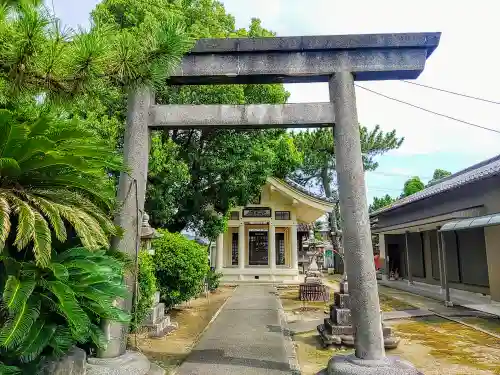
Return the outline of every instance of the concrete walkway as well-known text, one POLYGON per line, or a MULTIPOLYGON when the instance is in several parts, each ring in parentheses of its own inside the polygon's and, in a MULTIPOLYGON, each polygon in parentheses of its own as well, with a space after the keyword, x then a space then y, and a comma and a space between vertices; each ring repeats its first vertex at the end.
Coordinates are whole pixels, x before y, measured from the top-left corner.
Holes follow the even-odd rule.
POLYGON ((294 374, 289 363, 293 364, 294 352, 291 340, 283 334, 282 319, 283 315, 280 302, 274 287, 265 285, 245 286, 239 286, 222 309, 217 317, 204 334, 199 342, 176 373, 180 375, 223 375, 227 374, 256 375, 275 375, 294 374))
MULTIPOLYGON (((500 317, 500 303, 491 301, 490 297, 455 289, 450 289, 450 295, 452 302, 456 305, 486 313, 500 317)), ((384 280, 379 280, 377 284, 384 286, 423 296, 441 301, 444 299, 444 295, 439 285, 432 285, 416 282, 410 286, 407 281, 403 280, 390 281, 384 280)))

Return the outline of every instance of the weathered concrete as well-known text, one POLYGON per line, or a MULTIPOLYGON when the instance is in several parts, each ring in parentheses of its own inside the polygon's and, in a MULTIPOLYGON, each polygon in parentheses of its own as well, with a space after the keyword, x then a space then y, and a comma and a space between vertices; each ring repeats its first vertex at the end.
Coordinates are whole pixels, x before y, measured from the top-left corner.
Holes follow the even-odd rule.
POLYGON ((245 128, 249 129, 262 128, 325 127, 334 125, 334 115, 332 103, 300 103, 296 104, 272 105, 268 104, 248 105, 156 105, 151 108, 150 128, 165 128, 188 129, 209 127, 226 128, 245 128))
POLYGON ((125 353, 117 357, 111 358, 88 358, 87 363, 87 375, 148 375, 151 368, 149 360, 141 353, 137 352, 127 351, 125 353))
POLYGON ((356 80, 410 79, 418 77, 424 68, 426 59, 438 45, 441 33, 408 33, 406 34, 381 34, 259 38, 200 39, 191 52, 183 58, 182 64, 170 79, 173 84, 257 83, 327 82, 331 74, 347 70, 356 73, 356 80))
MULTIPOLYGON (((118 189, 118 200, 122 206, 115 217, 115 223, 123 229, 123 236, 115 238, 112 245, 114 249, 117 249, 129 255, 134 260, 137 256, 140 239, 140 229, 142 224, 148 168, 149 144, 149 130, 148 126, 149 110, 154 101, 153 93, 147 88, 142 87, 130 93, 128 99, 128 106, 127 121, 124 138, 124 161, 130 172, 121 172, 118 189)), ((109 339, 107 349, 99 351, 98 356, 104 358, 110 358, 120 356, 126 352, 126 336, 128 332, 128 324, 106 321, 103 325, 104 332, 109 339)), ((124 277, 131 297, 118 303, 127 311, 131 311, 134 282, 134 277, 129 274, 124 277)))
POLYGON ((283 375, 292 373, 289 358, 292 354, 287 346, 288 340, 285 336, 280 315, 280 303, 274 287, 261 285, 240 286, 230 298, 215 320, 203 335, 200 341, 176 373, 180 375, 226 375, 230 374, 247 375, 283 375))
POLYGON ((342 356, 338 355, 331 358, 328 365, 328 374, 331 375, 423 375, 410 363, 395 357, 388 357, 378 360, 372 360, 360 359, 352 355, 346 356, 342 356))
POLYGON ((330 96, 335 108, 336 125, 334 129, 334 135, 336 154, 336 165, 342 223, 343 242, 351 303, 352 322, 355 332, 355 352, 358 359, 379 360, 385 357, 376 274, 373 259, 373 252, 366 194, 360 139, 359 126, 357 115, 354 82, 354 76, 349 72, 345 71, 334 75, 330 81, 330 96))

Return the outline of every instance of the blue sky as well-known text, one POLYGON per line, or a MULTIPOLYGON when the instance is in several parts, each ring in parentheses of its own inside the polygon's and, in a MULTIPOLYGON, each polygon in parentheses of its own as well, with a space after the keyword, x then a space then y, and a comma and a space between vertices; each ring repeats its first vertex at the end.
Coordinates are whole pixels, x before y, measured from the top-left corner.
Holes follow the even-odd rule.
MULTIPOLYGON (((253 16, 261 18, 263 26, 276 32, 281 36, 391 32, 439 31, 443 33, 440 45, 428 61, 426 69, 416 82, 500 101, 500 75, 495 73, 500 56, 497 37, 500 33, 498 18, 500 7, 497 0, 481 0, 457 2, 426 0, 405 3, 399 0, 251 0, 223 0, 229 13, 233 14, 239 27, 247 26, 253 16)), ((405 106, 357 89, 357 102, 360 123, 370 128, 378 124, 386 131, 396 129, 398 135, 406 137, 402 148, 378 158, 380 166, 376 172, 367 174, 368 201, 386 193, 395 196, 400 194, 404 181, 415 174, 427 182, 436 167, 454 172, 500 153, 500 135, 471 127, 405 106)), ((499 130, 500 106, 483 103, 432 91, 400 82, 371 82, 362 84, 369 88, 441 113, 499 130)), ((56 13, 65 23, 74 27, 88 24, 89 13, 99 1, 95 0, 53 0, 56 13)), ((286 86, 291 93, 290 102, 309 102, 328 101, 328 90, 326 84, 295 84, 286 86)))

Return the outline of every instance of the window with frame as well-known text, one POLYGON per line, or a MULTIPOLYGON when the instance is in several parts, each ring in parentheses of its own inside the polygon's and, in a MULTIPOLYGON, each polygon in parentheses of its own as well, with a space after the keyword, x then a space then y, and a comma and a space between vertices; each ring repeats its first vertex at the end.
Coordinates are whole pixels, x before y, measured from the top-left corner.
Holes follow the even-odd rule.
POLYGON ((230 220, 239 220, 239 211, 231 211, 230 214, 230 220))
POLYGON ((290 211, 275 211, 275 219, 278 220, 290 220, 290 211))
POLYGON ((234 267, 234 265, 238 265, 238 233, 232 233, 232 252, 231 263, 234 267))
POLYGON ((276 265, 285 265, 285 234, 283 233, 276 233, 275 236, 276 256, 276 265))

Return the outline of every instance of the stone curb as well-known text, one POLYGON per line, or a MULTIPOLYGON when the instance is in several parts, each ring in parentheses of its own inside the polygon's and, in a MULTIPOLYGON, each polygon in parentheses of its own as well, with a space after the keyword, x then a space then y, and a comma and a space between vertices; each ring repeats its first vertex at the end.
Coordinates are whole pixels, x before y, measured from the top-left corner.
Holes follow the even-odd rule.
POLYGON ((301 375, 301 372, 296 353, 293 339, 289 329, 288 328, 288 324, 285 312, 282 303, 276 289, 276 295, 278 302, 278 312, 279 322, 281 330, 284 340, 285 352, 287 356, 292 375, 301 375))

